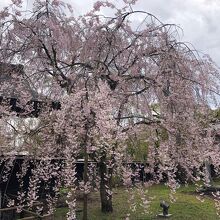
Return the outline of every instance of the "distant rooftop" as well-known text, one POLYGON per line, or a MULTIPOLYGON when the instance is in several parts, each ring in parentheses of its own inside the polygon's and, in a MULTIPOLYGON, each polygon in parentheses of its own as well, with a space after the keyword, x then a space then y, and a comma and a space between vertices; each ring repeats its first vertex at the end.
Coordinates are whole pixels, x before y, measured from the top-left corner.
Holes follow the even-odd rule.
POLYGON ((19 98, 23 96, 21 95, 26 93, 34 99, 38 99, 38 93, 33 88, 26 75, 24 71, 24 66, 19 64, 11 64, 0 62, 0 96, 8 97, 13 98, 19 98))

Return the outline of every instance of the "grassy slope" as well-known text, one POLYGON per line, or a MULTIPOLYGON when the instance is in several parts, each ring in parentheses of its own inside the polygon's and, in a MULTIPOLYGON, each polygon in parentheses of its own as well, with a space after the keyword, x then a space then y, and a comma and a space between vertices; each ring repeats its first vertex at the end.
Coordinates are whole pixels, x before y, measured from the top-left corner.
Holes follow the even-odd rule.
MULTIPOLYGON (((217 220, 218 216, 216 215, 216 211, 214 207, 214 203, 212 199, 206 196, 203 203, 198 200, 193 193, 195 190, 194 186, 190 186, 188 187, 181 187, 175 195, 176 199, 177 199, 175 203, 171 203, 170 206, 169 212, 174 215, 168 219, 175 220, 217 220)), ((128 197, 129 195, 124 189, 120 188, 114 191, 113 201, 114 207, 114 212, 111 214, 102 214, 100 211, 100 202, 98 193, 94 193, 90 195, 89 206, 89 220, 114 220, 125 219, 126 214, 129 212, 128 197)), ((154 197, 150 205, 149 213, 145 214, 142 214, 143 210, 144 209, 137 205, 137 210, 135 213, 131 213, 130 220, 141 220, 162 219, 155 216, 159 213, 161 213, 161 209, 159 205, 161 199, 169 200, 169 189, 162 185, 155 185, 149 189, 148 195, 154 197)), ((67 218, 65 218, 66 208, 62 208, 57 210, 55 217, 56 220, 63 220, 67 218)), ((81 204, 79 204, 79 209, 81 209, 81 204)), ((80 214, 79 217, 80 220, 80 214)))

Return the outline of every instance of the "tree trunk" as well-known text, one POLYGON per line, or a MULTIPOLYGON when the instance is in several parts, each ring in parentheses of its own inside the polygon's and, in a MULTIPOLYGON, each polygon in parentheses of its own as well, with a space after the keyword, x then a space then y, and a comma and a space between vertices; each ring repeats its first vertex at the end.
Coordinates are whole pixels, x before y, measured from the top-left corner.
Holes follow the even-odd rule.
MULTIPOLYGON (((87 148, 85 144, 84 149, 84 171, 83 176, 84 184, 87 184, 88 180, 88 157, 87 148)), ((87 220, 88 218, 88 212, 87 214, 88 206, 88 196, 87 192, 84 191, 83 200, 83 220, 87 220)))
POLYGON ((112 199, 112 195, 108 195, 107 190, 112 190, 112 173, 109 169, 109 173, 108 173, 110 177, 106 179, 105 177, 108 171, 105 161, 106 160, 101 160, 100 164, 99 162, 100 181, 100 189, 101 207, 101 211, 105 213, 112 212, 113 212, 112 199))
POLYGON ((205 162, 206 173, 208 180, 209 184, 212 185, 213 185, 212 177, 211 172, 211 166, 209 161, 207 159, 205 162))

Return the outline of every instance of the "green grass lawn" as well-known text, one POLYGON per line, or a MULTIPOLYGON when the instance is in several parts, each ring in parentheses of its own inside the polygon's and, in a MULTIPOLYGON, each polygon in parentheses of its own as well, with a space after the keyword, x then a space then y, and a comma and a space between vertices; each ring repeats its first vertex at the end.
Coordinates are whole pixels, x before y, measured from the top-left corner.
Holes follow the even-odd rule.
MULTIPOLYGON (((142 220, 161 219, 165 219, 157 217, 157 214, 163 212, 159 205, 162 199, 168 201, 170 204, 169 214, 170 213, 174 215, 168 219, 175 220, 215 220, 219 219, 214 206, 214 202, 212 198, 207 196, 204 197, 204 202, 200 202, 196 197, 195 193, 195 187, 191 185, 187 187, 180 187, 175 194, 176 202, 172 203, 169 202, 169 196, 170 190, 166 186, 162 185, 154 185, 146 192, 148 197, 151 197, 151 201, 152 200, 148 209, 148 213, 143 214, 143 208, 137 205, 136 212, 130 212, 129 207, 128 200, 131 196, 124 188, 118 188, 114 190, 113 199, 113 204, 114 212, 111 214, 105 214, 101 213, 100 208, 100 201, 98 193, 94 193, 90 194, 89 201, 89 208, 88 212, 89 220, 114 220, 125 219, 126 214, 130 213, 130 220, 142 220)), ((62 220, 66 219, 65 214, 68 208, 58 208, 55 214, 55 220, 62 220)), ((80 201, 77 209, 82 209, 82 205, 80 201)), ((79 213, 77 218, 81 219, 81 215, 79 213)), ((138 195, 134 200, 139 201, 138 195)))

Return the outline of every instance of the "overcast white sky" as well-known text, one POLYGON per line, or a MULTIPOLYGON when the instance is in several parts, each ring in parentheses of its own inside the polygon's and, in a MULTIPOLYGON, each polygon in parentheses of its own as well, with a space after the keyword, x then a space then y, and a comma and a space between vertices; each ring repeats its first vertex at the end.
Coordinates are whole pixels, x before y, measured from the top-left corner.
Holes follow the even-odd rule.
MULTIPOLYGON (((220 19, 220 0, 139 0, 134 8, 137 9, 144 10, 153 14, 159 18, 163 23, 174 23, 178 25, 183 29, 184 33, 182 40, 188 42, 192 43, 196 49, 206 54, 209 54, 219 67, 220 65, 220 27, 219 23, 220 19)), ((77 14, 85 12, 91 8, 95 0, 64 0, 72 5, 77 14)), ((0 8, 6 6, 11 0, 0 0, 0 8)), ((24 0, 24 2, 30 6, 33 0, 24 0)), ((112 0, 112 2, 120 2, 123 0, 112 0)))

